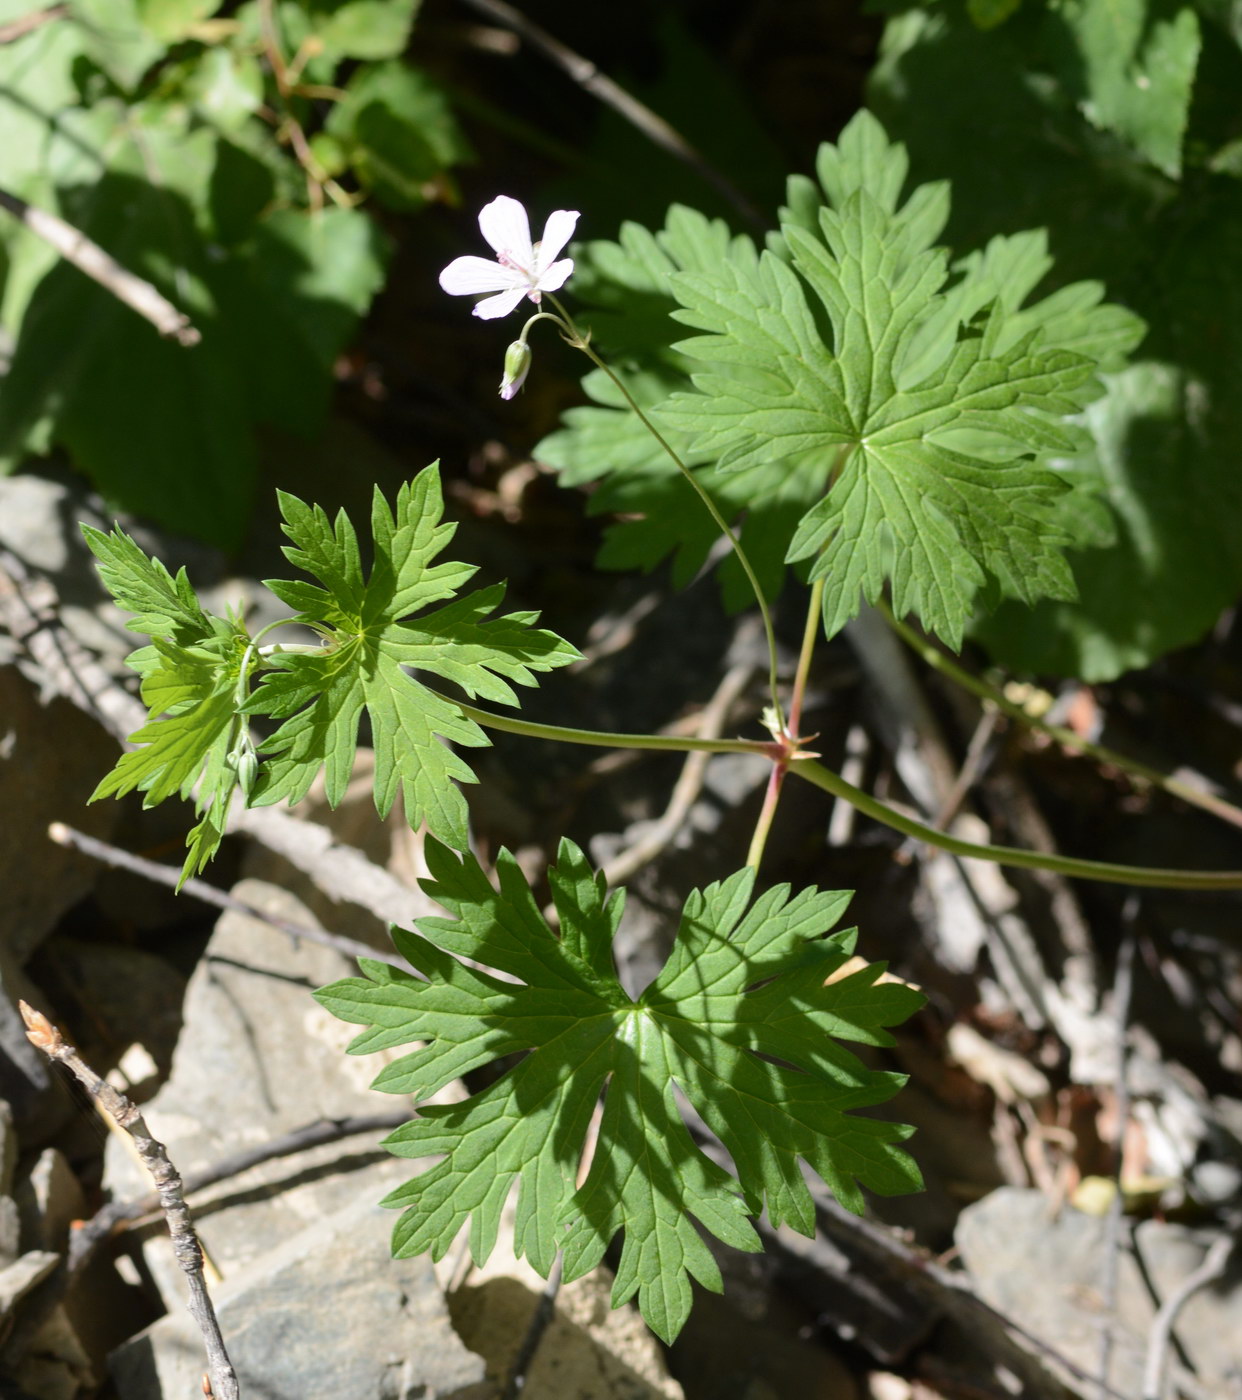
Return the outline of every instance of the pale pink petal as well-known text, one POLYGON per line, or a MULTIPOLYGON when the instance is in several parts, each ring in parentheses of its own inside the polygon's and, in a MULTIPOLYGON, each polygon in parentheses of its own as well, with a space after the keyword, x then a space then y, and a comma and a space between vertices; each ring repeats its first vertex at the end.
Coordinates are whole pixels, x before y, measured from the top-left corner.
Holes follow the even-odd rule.
POLYGON ((542 290, 554 292, 562 287, 574 270, 574 260, 566 258, 554 263, 541 274, 538 280, 538 287, 542 290))
POLYGON ((521 273, 490 260, 474 256, 463 256, 454 260, 440 273, 439 284, 444 291, 452 295, 464 295, 508 289, 519 283, 523 286, 528 285, 528 279, 521 273))
POLYGON ((479 216, 479 225, 484 238, 502 259, 507 258, 529 273, 533 268, 534 258, 527 214, 521 202, 507 196, 499 196, 483 208, 479 216))
POLYGON ((547 268, 557 257, 573 235, 577 221, 580 216, 578 211, 557 210, 552 213, 547 220, 538 252, 537 266, 536 271, 541 268, 547 268))
POLYGON ((495 296, 486 298, 474 306, 472 314, 483 319, 495 319, 509 314, 520 302, 529 289, 529 284, 524 281, 522 286, 506 290, 495 296))

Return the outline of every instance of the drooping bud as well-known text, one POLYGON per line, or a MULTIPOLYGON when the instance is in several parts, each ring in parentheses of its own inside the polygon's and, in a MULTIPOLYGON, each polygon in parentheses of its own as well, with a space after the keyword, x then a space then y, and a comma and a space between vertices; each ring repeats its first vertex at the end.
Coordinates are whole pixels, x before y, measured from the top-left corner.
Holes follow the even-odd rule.
POLYGON ((506 400, 514 398, 526 379, 533 357, 528 344, 522 339, 510 344, 505 353, 504 366, 504 374, 499 391, 501 397, 506 400))

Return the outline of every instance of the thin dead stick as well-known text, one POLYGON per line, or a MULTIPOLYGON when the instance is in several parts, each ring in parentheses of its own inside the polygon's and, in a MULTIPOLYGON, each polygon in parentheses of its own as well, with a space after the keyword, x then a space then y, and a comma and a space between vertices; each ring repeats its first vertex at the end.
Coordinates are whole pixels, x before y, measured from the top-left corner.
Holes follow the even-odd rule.
POLYGON ((601 72, 593 62, 568 47, 503 0, 464 0, 469 6, 512 31, 542 53, 592 96, 612 108, 644 134, 651 142, 691 168, 722 195, 754 229, 762 232, 769 226, 750 202, 722 173, 718 171, 668 122, 601 72))
MULTIPOLYGON (((181 884, 181 892, 219 908, 244 914, 280 930, 293 938, 332 948, 351 958, 364 957, 387 963, 418 976, 406 961, 398 955, 375 949, 359 940, 294 923, 272 915, 202 880, 192 877, 181 884)), ((130 853, 60 822, 52 822, 48 829, 48 837, 59 845, 75 849, 114 868, 124 869, 175 890, 180 879, 179 869, 130 853)))
MULTIPOLYGON (((665 812, 642 836, 602 867, 611 888, 623 882, 660 853, 682 825, 701 790, 708 762, 713 755, 705 751, 694 751, 686 759, 665 812)), ((747 661, 730 669, 701 713, 696 732, 702 738, 719 738, 731 706, 744 690, 755 669, 747 661)))
POLYGON ((35 236, 48 244, 66 261, 72 264, 153 325, 159 333, 188 348, 200 343, 201 335, 188 319, 151 284, 126 269, 83 233, 51 213, 34 207, 7 191, 0 189, 0 208, 6 209, 35 236))
POLYGON ((1176 1319, 1193 1294, 1223 1274, 1234 1244, 1232 1236, 1224 1234, 1213 1242, 1200 1266, 1185 1278, 1159 1309, 1152 1325, 1143 1374, 1143 1400, 1160 1400, 1167 1355, 1176 1319))
POLYGON ((527 1373, 554 1313, 556 1300, 561 1284, 564 1257, 558 1253, 511 1369, 501 1400, 517 1400, 524 1389, 527 1373))
POLYGON ((6 45, 14 42, 46 24, 62 18, 69 13, 69 6, 65 4, 58 4, 42 10, 36 10, 0 26, 0 45, 6 45))
MULTIPOLYGON (((347 1137, 395 1129, 410 1120, 410 1109, 404 1107, 387 1113, 336 1119, 322 1119, 299 1128, 261 1145, 236 1152, 206 1167, 185 1173, 182 1192, 189 1196, 271 1160, 293 1155, 347 1137)), ((81 1272, 101 1243, 122 1228, 157 1212, 160 1206, 158 1193, 152 1192, 138 1198, 108 1203, 70 1236, 68 1267, 71 1276, 81 1272)))
POLYGON ((1100 1338, 1099 1391, 1102 1396, 1109 1390, 1115 1331, 1123 1201, 1122 1181, 1125 1138, 1130 1114, 1130 1101, 1126 1044, 1132 992, 1135 943, 1134 923, 1137 915, 1138 897, 1130 894, 1126 901, 1123 915, 1124 933, 1118 956, 1113 993, 1113 1012, 1116 1038, 1117 1134, 1113 1150, 1114 1193, 1105 1223, 1100 1289, 1104 1319, 1100 1338))
POLYGON ((228 1357, 216 1314, 204 1281, 202 1251, 183 1195, 181 1179, 162 1144, 152 1137, 138 1108, 86 1065, 46 1016, 19 1000, 29 1040, 50 1058, 67 1066, 119 1126, 131 1135, 145 1166, 155 1182, 159 1203, 168 1223, 175 1256, 186 1277, 189 1290, 189 1310, 199 1328, 205 1347, 212 1395, 218 1400, 239 1400, 240 1393, 235 1372, 228 1357))

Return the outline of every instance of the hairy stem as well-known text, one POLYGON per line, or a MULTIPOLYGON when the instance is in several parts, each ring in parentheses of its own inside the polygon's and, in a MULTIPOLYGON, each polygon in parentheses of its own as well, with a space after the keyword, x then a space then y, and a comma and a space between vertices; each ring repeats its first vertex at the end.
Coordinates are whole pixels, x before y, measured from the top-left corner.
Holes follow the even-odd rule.
POLYGON ((773 745, 765 740, 703 738, 692 736, 628 734, 605 731, 593 731, 538 723, 482 710, 454 699, 454 704, 463 715, 484 727, 537 738, 600 747, 620 748, 647 751, 701 751, 713 753, 754 753, 764 757, 771 757, 773 745))
MULTIPOLYGON (((862 814, 930 846, 960 857, 980 859, 1004 866, 1052 871, 1070 877, 1147 887, 1221 891, 1242 889, 1242 871, 1191 871, 1179 869, 1135 866, 1055 855, 990 844, 967 842, 895 811, 809 756, 791 756, 788 771, 854 806, 862 814)), ((770 741, 737 739, 702 739, 689 736, 631 735, 546 725, 495 714, 453 699, 460 713, 484 727, 540 738, 597 747, 657 750, 753 753, 775 762, 782 757, 781 746, 770 741)))
POLYGON ((1203 890, 1242 890, 1242 871, 1199 872, 1167 868, 1133 866, 1022 850, 993 844, 977 844, 962 840, 897 812, 814 760, 806 758, 791 763, 792 773, 851 804, 864 815, 924 843, 957 856, 990 861, 1003 866, 1047 870, 1070 877, 1146 887, 1203 890))

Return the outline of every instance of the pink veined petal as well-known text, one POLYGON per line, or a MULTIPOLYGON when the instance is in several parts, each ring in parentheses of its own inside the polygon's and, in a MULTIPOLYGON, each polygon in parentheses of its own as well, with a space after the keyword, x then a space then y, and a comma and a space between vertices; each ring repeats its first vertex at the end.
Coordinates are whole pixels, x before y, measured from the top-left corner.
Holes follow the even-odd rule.
POLYGON ((556 210, 548 217, 538 252, 536 273, 550 266, 560 253, 573 235, 577 221, 580 216, 578 211, 556 210))
POLYGON ((452 295, 464 295, 508 289, 520 284, 523 288, 528 285, 528 279, 519 271, 501 266, 496 262, 475 256, 463 256, 454 260, 440 273, 439 284, 444 291, 452 295))
POLYGON ((517 306, 530 289, 525 279, 522 286, 510 289, 491 297, 486 298, 474 306, 472 314, 483 319, 495 319, 508 314, 517 306))
POLYGON ((567 258, 554 263, 539 276, 538 283, 539 289, 550 292, 554 292, 562 287, 574 270, 574 260, 567 258))
POLYGON ((527 214, 522 203, 503 194, 484 207, 479 216, 479 227, 487 243, 503 258, 508 257, 520 268, 528 273, 532 271, 535 262, 527 214))

